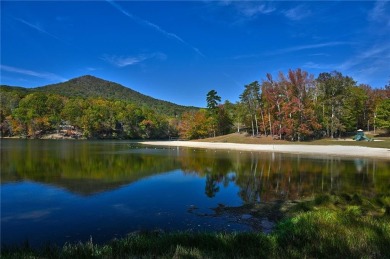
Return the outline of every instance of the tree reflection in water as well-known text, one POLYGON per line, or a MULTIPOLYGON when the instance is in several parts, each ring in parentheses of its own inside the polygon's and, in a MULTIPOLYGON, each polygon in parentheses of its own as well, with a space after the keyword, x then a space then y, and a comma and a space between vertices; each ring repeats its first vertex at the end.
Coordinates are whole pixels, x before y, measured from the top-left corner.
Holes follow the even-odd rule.
POLYGON ((385 192, 390 189, 390 162, 386 160, 363 158, 350 159, 331 156, 321 157, 314 157, 291 154, 249 152, 231 151, 218 151, 198 149, 176 148, 150 148, 125 142, 61 141, 50 141, 2 140, 1 153, 1 183, 26 180, 30 180, 60 186, 80 195, 88 195, 120 187, 150 176, 180 169, 185 174, 196 175, 205 179, 205 195, 211 198, 217 195, 224 186, 234 184, 239 187, 239 195, 244 203, 264 202, 287 199, 291 200, 300 199, 319 193, 355 193, 367 196, 385 192))
POLYGON ((326 157, 314 157, 290 154, 270 153, 233 152, 221 151, 216 152, 199 151, 195 154, 189 155, 189 150, 184 149, 180 152, 186 154, 179 157, 183 172, 199 175, 206 178, 205 193, 210 197, 215 196, 220 189, 220 185, 227 185, 230 181, 240 187, 239 195, 245 203, 264 202, 278 200, 295 200, 313 196, 319 193, 356 193, 361 195, 370 196, 390 190, 390 162, 385 160, 367 159, 369 158, 357 159, 343 158, 330 156, 326 157))

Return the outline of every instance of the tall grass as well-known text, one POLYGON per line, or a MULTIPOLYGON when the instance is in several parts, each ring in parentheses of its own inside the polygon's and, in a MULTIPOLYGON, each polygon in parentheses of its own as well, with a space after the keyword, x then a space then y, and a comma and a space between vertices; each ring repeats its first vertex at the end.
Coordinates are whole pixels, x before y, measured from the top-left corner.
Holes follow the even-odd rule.
POLYGON ((277 254, 292 257, 302 258, 302 256, 306 257, 323 258, 390 258, 390 224, 388 218, 377 219, 370 217, 362 217, 360 210, 356 207, 350 207, 346 211, 342 212, 331 211, 327 209, 321 209, 317 211, 304 212, 279 224, 277 229, 274 234, 278 241, 278 250, 277 254))
POLYGON ((286 217, 278 223, 274 231, 268 235, 261 233, 192 233, 188 232, 172 233, 153 232, 135 233, 129 235, 125 238, 115 240, 103 245, 94 244, 92 240, 84 243, 66 244, 62 247, 52 247, 48 246, 41 249, 32 249, 27 245, 16 248, 3 248, 1 252, 1 258, 390 258, 390 216, 387 209, 390 205, 390 196, 378 196, 371 199, 362 198, 356 195, 340 194, 342 195, 321 195, 310 201, 301 202, 291 209, 286 217))

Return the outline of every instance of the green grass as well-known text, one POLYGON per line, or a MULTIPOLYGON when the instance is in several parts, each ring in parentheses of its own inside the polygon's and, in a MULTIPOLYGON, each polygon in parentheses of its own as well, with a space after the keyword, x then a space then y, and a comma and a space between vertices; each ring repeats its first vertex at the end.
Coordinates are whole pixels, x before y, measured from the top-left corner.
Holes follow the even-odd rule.
POLYGON ((361 212, 358 207, 350 207, 343 211, 335 211, 324 209, 302 213, 279 224, 277 229, 274 234, 277 238, 278 248, 277 254, 282 256, 300 258, 304 257, 327 258, 389 258, 390 254, 389 246, 390 244, 390 226, 388 218, 379 219, 361 216, 361 212))
POLYGON ((333 145, 354 146, 359 146, 377 148, 390 148, 390 138, 388 137, 382 137, 380 138, 375 138, 376 141, 351 141, 348 138, 335 140, 336 139, 326 139, 318 140, 303 142, 294 142, 295 144, 299 144, 320 145, 333 145))
POLYGON ((271 144, 275 145, 282 144, 297 145, 295 144, 304 145, 333 145, 354 146, 358 146, 378 148, 390 148, 390 137, 381 137, 377 136, 373 137, 373 135, 367 135, 371 138, 374 138, 375 141, 352 141, 352 137, 348 137, 339 139, 332 139, 328 138, 317 140, 297 141, 275 140, 271 137, 262 136, 254 137, 250 135, 243 133, 234 133, 226 135, 220 136, 213 138, 200 139, 195 141, 208 142, 236 143, 245 144, 271 144))
POLYGON ((347 194, 343 193, 336 195, 319 195, 310 200, 296 203, 296 205, 290 208, 271 234, 255 233, 201 233, 183 232, 173 233, 153 232, 133 233, 124 238, 115 240, 103 245, 94 244, 92 240, 84 243, 66 244, 62 247, 55 247, 47 246, 40 249, 31 249, 28 244, 14 248, 3 248, 1 252, 1 258, 390 258, 390 194, 380 195, 370 198, 365 198, 355 194, 347 194))

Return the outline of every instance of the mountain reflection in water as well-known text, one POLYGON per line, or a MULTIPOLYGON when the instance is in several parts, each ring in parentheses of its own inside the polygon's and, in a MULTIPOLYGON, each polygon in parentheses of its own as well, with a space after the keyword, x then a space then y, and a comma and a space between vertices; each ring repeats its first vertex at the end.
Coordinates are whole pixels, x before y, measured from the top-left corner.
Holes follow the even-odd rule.
MULTIPOLYGON (((26 238, 33 246, 49 241, 60 244, 88 240, 92 235, 95 242, 104 242, 136 230, 153 229, 195 231, 258 231, 246 223, 252 220, 250 215, 244 214, 233 220, 224 214, 218 214, 218 209, 256 203, 268 203, 302 199, 320 193, 346 193, 370 196, 388 191, 390 187, 390 161, 370 158, 359 159, 343 158, 331 156, 315 157, 290 154, 249 152, 163 147, 147 147, 127 141, 66 141, 44 140, 1 140, 1 207, 2 243, 7 244, 22 243, 26 238)), ((265 231, 266 226, 267 218, 261 218, 257 225, 265 231)))
POLYGON ((110 142, 19 140, 2 140, 1 151, 1 184, 28 180, 62 187, 78 195, 90 195, 114 189, 151 176, 180 169, 186 175, 194 174, 205 179, 205 194, 209 197, 215 196, 221 185, 225 186, 232 183, 240 187, 239 195, 244 202, 269 201, 276 199, 297 199, 317 193, 330 192, 349 192, 367 195, 385 190, 390 187, 390 162, 385 160, 379 160, 367 158, 355 159, 326 156, 320 158, 292 154, 228 151, 185 148, 159 147, 159 148, 143 146, 126 142, 110 142))

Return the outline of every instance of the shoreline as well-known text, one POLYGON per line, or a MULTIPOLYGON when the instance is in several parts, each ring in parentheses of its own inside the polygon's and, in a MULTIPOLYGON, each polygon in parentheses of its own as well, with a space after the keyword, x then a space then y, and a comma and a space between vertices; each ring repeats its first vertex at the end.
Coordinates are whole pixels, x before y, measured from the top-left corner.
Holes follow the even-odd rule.
POLYGON ((193 148, 218 149, 223 150, 231 150, 252 151, 267 152, 288 153, 292 154, 319 155, 326 155, 348 157, 363 157, 387 159, 390 160, 390 149, 382 148, 375 148, 356 146, 330 145, 292 145, 278 144, 274 145, 268 144, 244 144, 230 143, 208 142, 186 141, 147 141, 143 142, 137 142, 140 144, 158 146, 190 147, 193 148))

